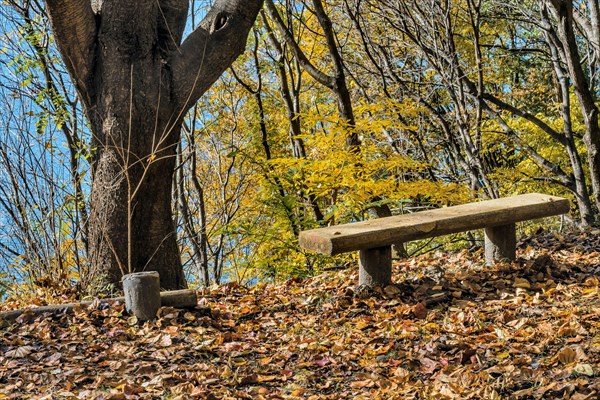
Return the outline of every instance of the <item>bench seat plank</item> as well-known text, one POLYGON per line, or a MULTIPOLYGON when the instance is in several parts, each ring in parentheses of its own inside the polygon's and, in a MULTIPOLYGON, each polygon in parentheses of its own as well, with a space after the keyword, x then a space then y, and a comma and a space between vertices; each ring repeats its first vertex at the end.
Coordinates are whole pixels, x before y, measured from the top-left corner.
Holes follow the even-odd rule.
POLYGON ((334 255, 357 250, 379 248, 397 243, 471 230, 506 225, 522 221, 567 213, 569 209, 569 201, 563 198, 544 194, 533 193, 522 195, 467 204, 359 222, 304 231, 300 233, 299 244, 303 248, 327 255, 334 255))

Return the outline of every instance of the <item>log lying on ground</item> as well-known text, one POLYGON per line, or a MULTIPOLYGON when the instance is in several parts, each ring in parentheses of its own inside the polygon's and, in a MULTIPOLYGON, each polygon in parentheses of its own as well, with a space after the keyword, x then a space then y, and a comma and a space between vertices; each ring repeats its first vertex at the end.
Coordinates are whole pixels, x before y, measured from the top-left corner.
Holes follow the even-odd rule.
MULTIPOLYGON (((0 312, 0 320, 14 321, 21 315, 26 312, 38 316, 46 313, 50 314, 57 313, 71 313, 77 306, 88 306, 95 301, 83 301, 83 302, 63 304, 38 307, 33 308, 16 310, 5 312, 0 312)), ((194 290, 185 289, 183 290, 160 292, 161 303, 163 307, 184 308, 192 308, 197 306, 197 296, 194 290)), ((118 297, 116 298, 99 299, 100 303, 105 303, 118 302, 125 303, 125 297, 118 297)))

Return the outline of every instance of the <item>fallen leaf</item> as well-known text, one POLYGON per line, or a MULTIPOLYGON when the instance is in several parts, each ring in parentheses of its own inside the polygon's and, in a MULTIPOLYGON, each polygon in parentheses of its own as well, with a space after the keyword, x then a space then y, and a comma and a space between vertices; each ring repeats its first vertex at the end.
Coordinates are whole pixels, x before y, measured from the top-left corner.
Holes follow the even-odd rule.
POLYGON ((424 357, 426 358, 423 358, 419 359, 420 365, 421 363, 420 371, 425 374, 429 374, 433 373, 436 368, 438 367, 439 363, 431 359, 424 357))
POLYGON ((331 361, 329 358, 325 357, 318 357, 313 360, 315 363, 321 367, 323 367, 331 363, 331 361))
POLYGON ((569 347, 565 347, 556 354, 556 357, 561 364, 565 365, 573 363, 577 360, 577 352, 571 348, 569 347))
POLYGON ((426 306, 422 301, 414 306, 413 306, 412 310, 415 317, 415 318, 420 319, 424 319, 427 317, 428 311, 426 306))
POLYGON ((513 285, 516 288, 530 289, 531 288, 531 284, 530 283, 527 279, 519 278, 515 278, 513 285))
POLYGON ((589 376, 589 377, 594 376, 594 368, 589 364, 583 363, 579 363, 573 368, 573 372, 575 372, 582 375, 589 376))
POLYGON ((168 347, 172 345, 173 343, 171 336, 167 334, 163 334, 157 344, 162 347, 168 347))
POLYGON ((23 358, 31 354, 35 349, 34 347, 30 346, 22 346, 13 350, 7 351, 5 354, 6 357, 11 358, 23 358))
POLYGON ((395 285, 389 285, 384 288, 384 292, 387 296, 391 298, 396 297, 402 294, 402 291, 395 285))
POLYGON ((191 312, 187 312, 184 314, 184 318, 189 321, 194 321, 196 320, 196 316, 192 313, 191 312))

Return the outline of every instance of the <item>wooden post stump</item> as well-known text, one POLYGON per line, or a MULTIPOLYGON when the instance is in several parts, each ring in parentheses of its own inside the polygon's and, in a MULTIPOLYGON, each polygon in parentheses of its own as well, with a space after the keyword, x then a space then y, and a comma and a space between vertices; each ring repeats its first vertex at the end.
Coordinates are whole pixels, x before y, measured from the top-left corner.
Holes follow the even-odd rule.
POLYGON ((505 225, 485 228, 485 259, 487 265, 492 265, 497 261, 505 260, 512 261, 516 260, 516 228, 514 224, 505 225))
POLYGON ((391 277, 392 271, 392 253, 391 246, 387 246, 378 248, 359 250, 359 286, 366 285, 364 286, 372 287, 379 286, 384 287, 392 283, 391 277))
POLYGON ((124 275, 122 282, 125 296, 125 300, 126 310, 137 317, 141 321, 145 321, 154 319, 161 305, 160 286, 159 273, 154 271, 140 272, 124 275))

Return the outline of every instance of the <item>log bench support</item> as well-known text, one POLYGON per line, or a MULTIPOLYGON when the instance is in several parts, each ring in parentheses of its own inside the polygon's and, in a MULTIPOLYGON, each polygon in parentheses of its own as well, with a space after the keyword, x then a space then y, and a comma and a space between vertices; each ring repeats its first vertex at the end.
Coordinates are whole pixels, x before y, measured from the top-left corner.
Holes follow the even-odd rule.
POLYGON ((484 229, 485 235, 485 257, 486 265, 492 265, 499 261, 514 261, 516 258, 516 227, 514 223, 505 225, 493 227, 487 227, 484 229))
POLYGON ((485 262, 489 265, 499 261, 514 261, 516 257, 516 222, 563 214, 569 212, 569 201, 563 198, 547 195, 535 193, 486 201, 426 211, 304 231, 300 233, 299 244, 303 248, 327 255, 333 255, 359 250, 359 284, 371 287, 389 285, 392 281, 392 245, 409 241, 428 238, 483 228, 485 232, 485 262))
MULTIPOLYGON (((370 287, 379 286, 384 287, 392 283, 392 246, 379 247, 381 248, 365 249, 359 250, 359 285, 365 285, 370 287)), ((516 260, 516 228, 515 224, 505 225, 485 228, 485 261, 488 266, 494 265, 497 262, 510 262, 516 260)))
POLYGON ((370 287, 379 286, 386 286, 392 283, 392 250, 391 245, 379 248, 359 250, 359 285, 365 285, 370 287))

